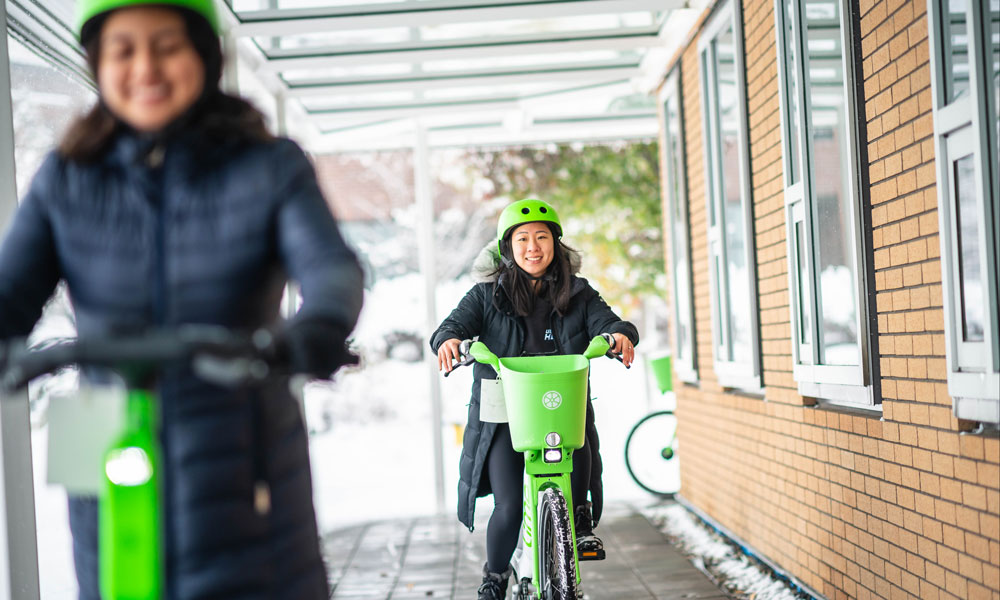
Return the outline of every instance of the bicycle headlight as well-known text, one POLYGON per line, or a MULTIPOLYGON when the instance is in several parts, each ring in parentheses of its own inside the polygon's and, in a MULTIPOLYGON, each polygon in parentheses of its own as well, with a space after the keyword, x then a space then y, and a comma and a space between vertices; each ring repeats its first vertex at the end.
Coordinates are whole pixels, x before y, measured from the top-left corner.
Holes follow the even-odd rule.
POLYGON ((557 448, 545 450, 543 454, 543 461, 546 463, 556 463, 561 462, 562 458, 562 449, 557 448))
POLYGON ((561 437, 557 432, 551 432, 546 435, 545 440, 546 444, 551 447, 556 447, 560 445, 561 441, 561 437))
POLYGON ((151 478, 153 470, 152 464, 147 454, 143 449, 136 447, 129 447, 111 450, 105 463, 105 474, 113 484, 121 486, 136 486, 144 484, 151 478))

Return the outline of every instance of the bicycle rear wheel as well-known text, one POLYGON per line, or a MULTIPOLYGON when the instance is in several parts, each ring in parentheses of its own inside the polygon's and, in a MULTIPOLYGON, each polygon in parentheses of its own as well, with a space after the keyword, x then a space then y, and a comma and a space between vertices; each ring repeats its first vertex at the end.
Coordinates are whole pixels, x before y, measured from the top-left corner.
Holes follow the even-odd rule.
POLYGON ((548 488, 543 492, 539 507, 538 528, 539 557, 540 569, 538 578, 542 600, 576 600, 576 578, 572 538, 567 503, 561 491, 556 488, 548 488))
POLYGON ((677 420, 672 411, 665 410, 651 413, 642 418, 630 431, 625 446, 625 461, 629 473, 638 486, 655 495, 666 498, 673 497, 680 488, 680 474, 677 453, 677 420))

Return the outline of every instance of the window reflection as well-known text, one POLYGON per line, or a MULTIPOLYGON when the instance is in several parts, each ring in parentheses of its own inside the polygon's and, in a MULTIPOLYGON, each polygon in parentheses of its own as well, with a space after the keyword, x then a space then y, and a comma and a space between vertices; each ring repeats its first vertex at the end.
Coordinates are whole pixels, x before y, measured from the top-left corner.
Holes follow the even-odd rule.
POLYGON ((945 35, 943 35, 946 68, 945 73, 945 82, 946 104, 968 94, 969 84, 968 31, 967 26, 967 0, 949 0, 947 8, 948 12, 945 21, 945 35))
POLYGON ((790 185, 801 181, 799 158, 799 102, 796 72, 796 56, 798 51, 794 39, 793 23, 792 19, 794 14, 793 6, 794 0, 783 3, 785 29, 784 33, 785 39, 785 71, 789 74, 787 78, 786 103, 789 108, 787 125, 788 133, 789 156, 786 158, 789 171, 787 184, 790 185))
POLYGON ((976 210, 976 200, 974 156, 970 154, 954 161, 954 173, 958 239, 958 264, 961 306, 963 340, 969 342, 984 340, 984 323, 983 286, 979 248, 979 223, 976 210))
MULTIPOLYGON (((803 222, 798 220, 795 224, 795 236, 794 243, 797 250, 797 265, 799 328, 798 335, 801 344, 812 344, 812 315, 810 295, 810 285, 807 279, 808 275, 808 261, 803 222)), ((812 363, 812 357, 800 356, 799 361, 805 363, 812 363)))
MULTIPOLYGON (((994 140, 994 169, 1000 168, 997 164, 1000 160, 1000 0, 991 0, 989 13, 988 38, 988 50, 987 54, 993 86, 987 86, 988 92, 992 95, 993 117, 993 129, 996 134, 994 140)), ((995 215, 997 207, 998 197, 1000 190, 996 190, 993 197, 994 201, 995 215)))
POLYGON ((746 258, 746 242, 742 187, 740 183, 740 157, 739 122, 741 117, 735 60, 733 29, 729 27, 715 39, 714 45, 716 65, 719 131, 722 169, 722 188, 724 228, 723 234, 726 251, 726 285, 728 292, 727 302, 729 315, 730 355, 727 359, 737 362, 750 362, 752 358, 751 337, 750 291, 746 258))
POLYGON ((677 331, 677 342, 675 350, 678 361, 689 361, 693 353, 692 344, 690 316, 690 283, 688 273, 688 260, 686 222, 681 202, 686 201, 683 178, 683 152, 678 101, 676 97, 670 97, 665 101, 666 139, 665 149, 669 191, 670 197, 672 268, 674 284, 675 320, 677 331))
POLYGON ((856 277, 852 248, 853 232, 849 162, 851 155, 847 134, 849 128, 843 74, 844 54, 839 21, 835 4, 827 0, 807 3, 805 14, 805 42, 809 52, 806 91, 810 109, 810 125, 813 211, 811 216, 815 249, 818 321, 820 329, 820 362, 831 365, 860 365, 860 355, 858 347, 856 277))

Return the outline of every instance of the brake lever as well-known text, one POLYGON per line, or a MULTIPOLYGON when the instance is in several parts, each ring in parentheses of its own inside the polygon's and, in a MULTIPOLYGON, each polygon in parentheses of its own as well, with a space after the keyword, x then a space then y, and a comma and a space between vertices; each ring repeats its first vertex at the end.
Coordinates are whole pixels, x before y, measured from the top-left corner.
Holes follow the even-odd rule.
POLYGON ((475 359, 469 354, 472 342, 472 339, 467 339, 460 342, 459 350, 459 354, 462 358, 453 366, 451 371, 445 371, 444 376, 447 377, 457 368, 467 366, 475 362, 475 359))
POLYGON ((631 369, 630 365, 625 365, 622 357, 620 353, 614 353, 611 348, 613 348, 615 344, 613 336, 609 333, 603 333, 599 334, 609 343, 609 348, 605 354, 606 357, 615 359, 624 365, 626 369, 631 369))

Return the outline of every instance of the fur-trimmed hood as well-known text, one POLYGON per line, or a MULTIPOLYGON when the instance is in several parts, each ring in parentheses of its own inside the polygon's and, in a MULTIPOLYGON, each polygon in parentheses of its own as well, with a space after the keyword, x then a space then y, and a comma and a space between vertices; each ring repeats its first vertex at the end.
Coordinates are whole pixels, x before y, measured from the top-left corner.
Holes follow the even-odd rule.
MULTIPOLYGON (((496 272, 497 268, 501 263, 497 241, 493 240, 486 245, 480 252, 475 260, 471 269, 471 273, 473 280, 477 283, 487 283, 496 281, 496 272)), ((570 271, 572 275, 578 275, 581 267, 582 257, 580 253, 576 250, 567 248, 567 255, 570 266, 570 271)))

